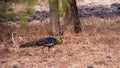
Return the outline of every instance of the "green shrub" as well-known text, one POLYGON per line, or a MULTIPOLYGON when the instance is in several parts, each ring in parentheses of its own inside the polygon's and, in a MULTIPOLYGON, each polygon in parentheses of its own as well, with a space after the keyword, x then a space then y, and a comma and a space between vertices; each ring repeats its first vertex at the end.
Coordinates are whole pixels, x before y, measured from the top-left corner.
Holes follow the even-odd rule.
POLYGON ((26 15, 24 12, 20 12, 18 13, 20 26, 21 29, 25 29, 26 27, 27 22, 26 15))
POLYGON ((29 15, 34 13, 36 11, 32 8, 27 8, 26 10, 26 14, 28 14, 29 15))
POLYGON ((19 17, 19 21, 21 26, 19 26, 23 29, 27 28, 26 27, 27 22, 27 18, 25 18, 29 15, 34 13, 34 11, 33 7, 37 2, 39 0, 8 0, 10 1, 6 3, 2 1, 2 3, 0 0, 0 18, 4 18, 5 21, 10 21, 14 18, 12 17, 18 16, 19 17), (18 4, 24 3, 28 5, 28 9, 27 7, 26 11, 20 11, 16 13, 14 12, 11 6, 12 6, 12 3, 20 3, 18 4))

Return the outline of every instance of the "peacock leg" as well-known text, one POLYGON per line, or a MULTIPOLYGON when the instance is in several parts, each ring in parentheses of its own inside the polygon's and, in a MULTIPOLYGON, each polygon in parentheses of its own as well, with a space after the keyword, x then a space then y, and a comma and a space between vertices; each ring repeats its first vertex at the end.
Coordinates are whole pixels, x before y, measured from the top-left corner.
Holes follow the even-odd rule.
POLYGON ((51 53, 50 50, 51 46, 48 46, 48 56, 49 58, 51 54, 49 53, 51 53))
POLYGON ((50 50, 51 46, 48 46, 48 52, 50 52, 50 50))
POLYGON ((43 45, 42 50, 43 56, 45 54, 44 51, 45 45, 44 47, 43 45))

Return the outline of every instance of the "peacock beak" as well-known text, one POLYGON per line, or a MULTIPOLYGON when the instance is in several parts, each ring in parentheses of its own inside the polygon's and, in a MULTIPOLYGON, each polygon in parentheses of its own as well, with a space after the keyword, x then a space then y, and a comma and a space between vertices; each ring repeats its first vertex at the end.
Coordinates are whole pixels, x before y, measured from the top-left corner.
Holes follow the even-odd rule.
POLYGON ((64 36, 62 36, 62 39, 64 39, 64 36))

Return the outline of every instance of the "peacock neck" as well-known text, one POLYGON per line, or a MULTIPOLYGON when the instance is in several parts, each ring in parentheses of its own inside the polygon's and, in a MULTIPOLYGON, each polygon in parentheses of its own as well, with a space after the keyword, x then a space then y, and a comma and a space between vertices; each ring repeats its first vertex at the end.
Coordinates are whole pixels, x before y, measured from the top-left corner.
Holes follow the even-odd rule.
POLYGON ((59 36, 57 39, 57 41, 58 39, 57 44, 61 44, 63 42, 62 37, 63 36, 59 36))

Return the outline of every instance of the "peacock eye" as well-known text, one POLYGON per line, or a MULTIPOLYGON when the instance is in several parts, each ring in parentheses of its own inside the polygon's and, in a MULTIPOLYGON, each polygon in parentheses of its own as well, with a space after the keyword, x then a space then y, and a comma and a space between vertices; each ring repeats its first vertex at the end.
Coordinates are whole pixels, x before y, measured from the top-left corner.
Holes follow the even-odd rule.
POLYGON ((62 36, 62 39, 64 39, 64 36, 62 36))

